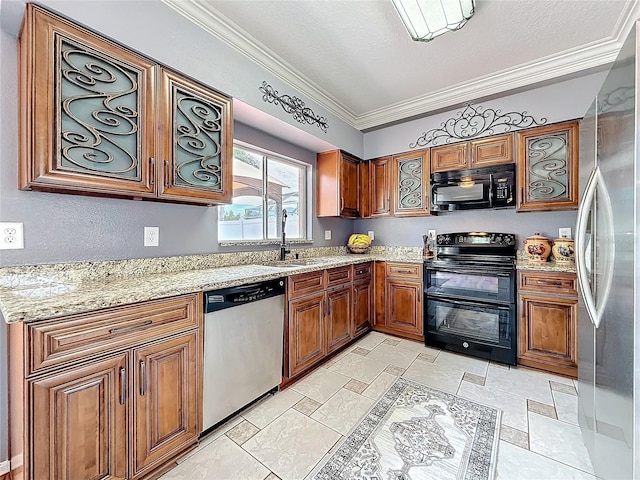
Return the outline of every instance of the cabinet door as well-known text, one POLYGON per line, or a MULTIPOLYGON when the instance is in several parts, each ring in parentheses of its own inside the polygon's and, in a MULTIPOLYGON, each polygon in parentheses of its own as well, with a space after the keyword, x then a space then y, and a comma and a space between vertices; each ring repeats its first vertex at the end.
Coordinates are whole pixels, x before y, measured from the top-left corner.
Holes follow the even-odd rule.
POLYGON ((423 335, 422 308, 422 287, 421 283, 386 278, 386 316, 385 323, 386 327, 403 332, 419 335, 423 335))
POLYGON ((198 430, 198 386, 197 382, 198 356, 198 333, 192 333, 134 350, 133 359, 134 383, 133 391, 134 401, 134 429, 132 441, 134 476, 148 468, 151 469, 197 440, 198 430))
POLYGON ((360 171, 358 167, 359 160, 343 153, 341 158, 340 177, 340 194, 341 198, 340 217, 347 217, 356 218, 360 216, 360 205, 359 186, 360 182, 359 175, 360 171))
POLYGON ((38 189, 111 195, 154 196, 150 165, 154 139, 154 65, 148 60, 28 3, 20 39, 20 122, 19 185, 21 189, 38 189))
POLYGON ((370 161, 370 179, 369 183, 370 195, 370 214, 372 217, 377 216, 388 216, 390 213, 391 189, 391 157, 384 157, 370 161))
POLYGON ((187 78, 163 68, 161 72, 162 95, 160 142, 156 163, 158 190, 160 197, 183 200, 188 202, 211 203, 229 202, 232 195, 232 167, 233 159, 232 110, 231 99, 187 78))
POLYGON ((523 211, 570 210, 578 207, 578 122, 574 121, 555 125, 525 130, 518 133, 518 188, 517 211, 523 211))
POLYGON ((28 382, 31 400, 30 437, 29 444, 32 448, 31 463, 33 470, 28 476, 34 479, 71 479, 75 480, 104 479, 127 479, 127 399, 130 383, 127 378, 127 353, 119 356, 97 361, 89 365, 28 382))
POLYGON ((519 363, 567 375, 576 375, 577 371, 577 300, 570 298, 550 297, 522 292, 520 296, 521 315, 519 330, 519 363))
POLYGON ((468 168, 469 162, 469 146, 467 142, 460 143, 431 148, 431 171, 434 172, 457 170, 468 168))
POLYGON ((327 308, 325 326, 326 324, 327 344, 327 353, 335 350, 350 341, 351 337, 352 317, 352 310, 353 306, 352 295, 352 285, 343 287, 332 290, 327 293, 327 308))
POLYGON ((325 297, 324 293, 289 301, 288 322, 289 378, 308 368, 323 358, 326 352, 323 322, 325 312, 324 303, 325 297))
POLYGON ((355 337, 369 330, 373 319, 373 286, 371 282, 371 277, 366 280, 361 282, 354 283, 353 289, 354 295, 354 312, 353 319, 352 336, 355 337))
POLYGON ((478 140, 470 141, 470 148, 471 152, 470 165, 471 168, 477 168, 514 162, 513 155, 513 134, 506 134, 508 135, 494 136, 478 140))
POLYGON ((396 156, 393 157, 393 179, 392 181, 394 193, 392 202, 393 206, 393 212, 395 216, 405 216, 430 215, 429 204, 429 150, 424 150, 417 152, 396 156))

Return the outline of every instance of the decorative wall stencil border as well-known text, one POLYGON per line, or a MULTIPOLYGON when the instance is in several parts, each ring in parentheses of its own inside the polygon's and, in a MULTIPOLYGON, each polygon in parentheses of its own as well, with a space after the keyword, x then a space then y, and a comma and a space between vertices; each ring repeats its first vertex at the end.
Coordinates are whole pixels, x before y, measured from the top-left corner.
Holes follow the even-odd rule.
POLYGON ((263 94, 263 101, 276 105, 280 105, 287 113, 291 114, 296 121, 300 123, 306 123, 312 125, 317 125, 322 131, 326 133, 328 128, 327 118, 315 114, 309 107, 306 107, 304 101, 297 97, 284 94, 280 95, 274 88, 263 80, 262 85, 259 89, 263 94))
POLYGON ((525 111, 502 113, 500 109, 485 108, 479 105, 477 106, 467 103, 462 111, 457 112, 456 116, 447 120, 441 124, 441 128, 433 129, 423 133, 415 142, 408 144, 410 148, 433 146, 475 138, 480 136, 504 133, 533 126, 539 126, 544 124, 548 121, 544 117, 537 121, 525 111))

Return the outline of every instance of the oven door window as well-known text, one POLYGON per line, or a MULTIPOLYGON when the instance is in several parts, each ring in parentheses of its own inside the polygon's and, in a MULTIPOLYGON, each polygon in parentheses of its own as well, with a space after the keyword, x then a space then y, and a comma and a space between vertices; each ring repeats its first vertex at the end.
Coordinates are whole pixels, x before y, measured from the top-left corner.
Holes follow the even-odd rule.
POLYGON ((432 269, 427 269, 426 282, 426 293, 430 295, 460 297, 492 301, 501 301, 512 302, 514 297, 511 286, 511 275, 491 273, 455 271, 432 269))
POLYGON ((512 307, 508 306, 499 306, 468 302, 427 298, 427 335, 437 335, 442 338, 451 337, 473 341, 488 345, 510 347, 514 326, 511 313, 512 307))

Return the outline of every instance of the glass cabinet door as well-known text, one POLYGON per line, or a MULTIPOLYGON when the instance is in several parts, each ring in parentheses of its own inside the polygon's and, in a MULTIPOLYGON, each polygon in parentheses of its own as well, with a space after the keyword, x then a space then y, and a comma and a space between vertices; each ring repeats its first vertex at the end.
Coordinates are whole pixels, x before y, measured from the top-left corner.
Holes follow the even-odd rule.
POLYGON ((148 60, 30 4, 26 10, 24 27, 20 39, 21 97, 20 188, 25 189, 52 188, 57 186, 64 190, 133 195, 152 195, 154 190, 149 172, 154 133, 154 108, 153 104, 154 66, 148 60))
POLYGON ((158 169, 159 193, 160 197, 178 198, 189 202, 206 203, 230 202, 232 191, 232 176, 231 165, 233 142, 232 132, 231 99, 193 81, 163 68, 161 75, 163 101, 161 112, 161 141, 158 159, 161 163, 158 169))
POLYGON ((518 133, 518 183, 519 187, 517 207, 518 211, 570 210, 578 207, 578 121, 573 121, 560 124, 530 129, 518 133))
POLYGON ((393 208, 393 212, 395 216, 407 216, 430 215, 429 200, 429 150, 423 150, 407 154, 399 155, 393 157, 392 183, 394 198, 392 202, 393 208))

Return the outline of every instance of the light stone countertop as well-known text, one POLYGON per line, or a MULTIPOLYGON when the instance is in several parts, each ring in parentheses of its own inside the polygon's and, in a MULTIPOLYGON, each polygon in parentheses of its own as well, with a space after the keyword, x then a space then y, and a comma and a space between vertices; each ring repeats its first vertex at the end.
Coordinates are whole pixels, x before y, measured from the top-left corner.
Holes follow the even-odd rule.
MULTIPOLYGON (((337 253, 323 256, 303 255, 301 260, 313 257, 314 261, 312 265, 286 266, 274 265, 273 259, 265 260, 253 254, 256 263, 201 267, 221 260, 214 258, 216 254, 197 257, 198 267, 177 271, 162 271, 170 261, 166 259, 143 259, 132 261, 123 261, 16 267, 0 269, 0 311, 6 323, 35 321, 167 297, 240 285, 314 271, 377 260, 422 263, 421 249, 405 247, 372 249, 372 254, 347 254, 344 248, 336 247, 337 253), (102 267, 106 272, 96 274, 102 267)), ((194 260, 184 256, 183 267, 194 260)), ((238 259, 242 254, 222 254, 238 259)), ((172 264, 170 268, 179 268, 172 264)))
POLYGON ((550 261, 546 262, 532 261, 526 258, 518 258, 516 268, 519 270, 523 270, 542 271, 553 272, 576 273, 576 267, 574 262, 562 262, 550 261))

